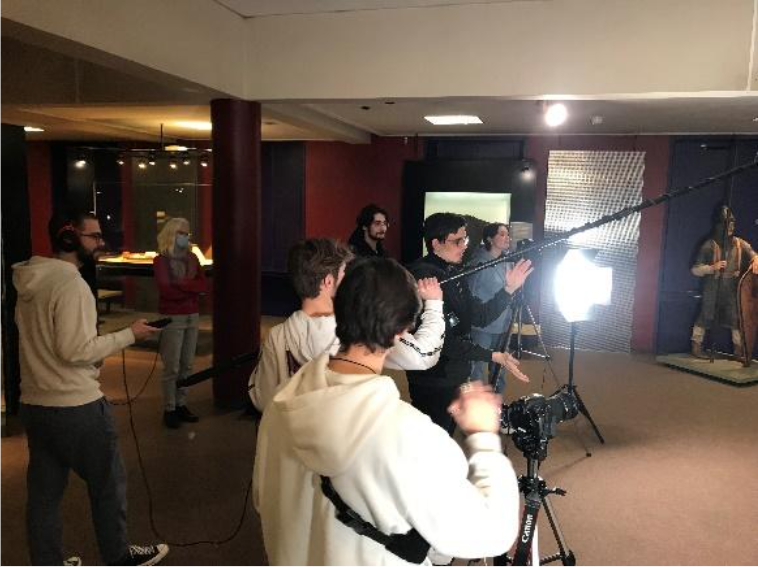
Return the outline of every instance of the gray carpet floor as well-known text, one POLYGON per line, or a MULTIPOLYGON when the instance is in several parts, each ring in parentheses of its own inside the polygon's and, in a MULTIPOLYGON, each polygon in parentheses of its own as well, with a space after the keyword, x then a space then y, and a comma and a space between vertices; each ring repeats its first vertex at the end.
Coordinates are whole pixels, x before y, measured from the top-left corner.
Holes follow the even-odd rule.
MULTIPOLYGON (((652 357, 580 352, 577 356, 576 375, 579 391, 607 442, 601 446, 583 416, 560 425, 540 471, 550 486, 559 485, 568 491, 567 496, 551 498, 564 534, 580 565, 750 565, 758 562, 758 387, 739 388, 714 382, 656 364, 652 357)), ((226 545, 173 546, 165 565, 257 565, 265 562, 258 518, 244 499, 255 452, 255 424, 238 413, 215 410, 209 381, 192 388, 188 406, 203 417, 200 423, 171 432, 161 426, 160 362, 140 398, 133 404, 134 420, 153 497, 155 527, 170 542, 223 539, 233 531, 244 508, 248 511, 238 536, 226 545)), ((17 419, 8 419, 9 436, 2 439, 2 543, 1 564, 28 564, 24 522, 26 441, 17 419)), ((128 406, 113 407, 119 428, 121 448, 128 474, 129 528, 134 543, 157 541, 150 527, 147 498, 130 429, 128 406)), ((66 551, 81 555, 86 565, 97 563, 98 557, 84 483, 73 474, 62 506, 66 551)), ((506 392, 509 400, 530 392, 552 393, 556 386, 544 362, 525 359, 523 366, 532 379, 529 385, 510 383, 506 392)), ((145 382, 156 356, 145 348, 126 351, 127 380, 133 395, 145 382)), ((107 360, 102 373, 103 390, 113 402, 124 398, 120 355, 107 360)), ((543 513, 539 521, 542 554, 552 553, 556 547, 543 513)), ((567 376, 567 353, 558 350, 553 365, 561 381, 567 376)), ((524 458, 509 441, 508 452, 519 470, 524 471, 524 458)), ((209 355, 197 358, 197 371, 211 364, 209 355)), ((408 395, 404 375, 395 375, 402 393, 408 395)))

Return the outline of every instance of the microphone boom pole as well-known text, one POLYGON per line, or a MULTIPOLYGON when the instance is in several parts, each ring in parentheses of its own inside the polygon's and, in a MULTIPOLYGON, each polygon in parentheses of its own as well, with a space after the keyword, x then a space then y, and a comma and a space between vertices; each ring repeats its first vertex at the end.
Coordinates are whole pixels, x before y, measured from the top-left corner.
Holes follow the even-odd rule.
POLYGON ((570 230, 556 238, 540 243, 536 243, 517 252, 510 253, 488 261, 442 280, 438 283, 446 284, 461 278, 467 277, 475 273, 503 262, 512 262, 556 244, 567 239, 576 234, 599 227, 610 222, 622 219, 632 214, 682 196, 718 182, 729 179, 745 171, 758 167, 758 154, 755 160, 733 168, 715 176, 709 177, 698 183, 660 195, 654 198, 648 199, 636 205, 630 206, 570 230))
POLYGON ((206 369, 193 374, 182 380, 177 381, 177 387, 185 387, 192 386, 213 377, 243 365, 248 362, 256 360, 258 356, 258 350, 235 356, 229 360, 210 367, 206 369))

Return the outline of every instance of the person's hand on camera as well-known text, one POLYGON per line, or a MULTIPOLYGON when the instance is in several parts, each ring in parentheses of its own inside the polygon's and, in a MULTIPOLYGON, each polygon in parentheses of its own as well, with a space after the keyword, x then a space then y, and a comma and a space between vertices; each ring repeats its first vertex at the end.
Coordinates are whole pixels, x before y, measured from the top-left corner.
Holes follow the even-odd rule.
POLYGON ((502 402, 502 397, 492 391, 492 387, 476 382, 470 382, 462 385, 458 397, 448 406, 448 411, 460 429, 467 435, 483 432, 497 433, 500 429, 500 413, 502 402))
POLYGON ((441 300, 443 297, 442 289, 437 279, 433 277, 431 278, 423 278, 418 280, 417 284, 419 295, 422 300, 441 300))
POLYGON ((134 322, 130 327, 137 341, 142 340, 147 338, 154 333, 159 331, 159 329, 154 327, 149 326, 146 319, 139 319, 134 322))
POLYGON ((529 378, 519 368, 520 362, 510 354, 496 351, 492 355, 492 361, 505 367, 508 372, 509 372, 517 379, 524 382, 529 382, 529 378))
POLYGON ((517 290, 523 285, 527 278, 533 271, 531 260, 526 259, 522 259, 510 270, 507 271, 505 277, 505 289, 509 294, 513 294, 517 290))
POLYGON ((711 266, 712 268, 714 273, 726 269, 727 263, 727 262, 723 260, 721 261, 716 262, 711 266))

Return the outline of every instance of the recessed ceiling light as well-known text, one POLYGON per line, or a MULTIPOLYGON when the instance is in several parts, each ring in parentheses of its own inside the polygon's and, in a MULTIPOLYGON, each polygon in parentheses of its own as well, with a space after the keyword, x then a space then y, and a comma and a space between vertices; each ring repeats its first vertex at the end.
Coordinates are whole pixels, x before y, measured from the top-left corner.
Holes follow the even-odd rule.
POLYGON ((27 132, 44 132, 45 130, 41 128, 32 126, 24 126, 24 131, 27 132))
POLYGON ((469 115, 439 115, 437 116, 425 116, 424 119, 436 126, 445 125, 458 125, 481 124, 484 122, 477 116, 469 115))
POLYGON ((177 121, 173 125, 183 128, 202 131, 208 131, 212 130, 212 126, 211 122, 201 121, 177 121))
POLYGON ((549 105, 545 113, 544 120, 549 127, 555 127, 561 125, 566 121, 568 114, 566 107, 560 103, 549 105))

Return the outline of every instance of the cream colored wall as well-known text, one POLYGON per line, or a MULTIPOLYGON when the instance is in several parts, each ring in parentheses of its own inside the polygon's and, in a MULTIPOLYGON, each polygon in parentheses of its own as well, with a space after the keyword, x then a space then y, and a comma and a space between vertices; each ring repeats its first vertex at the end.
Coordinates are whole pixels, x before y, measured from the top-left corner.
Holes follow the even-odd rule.
POLYGON ((86 45, 123 59, 156 69, 234 96, 243 96, 247 40, 250 35, 244 21, 218 4, 207 0, 2 0, 2 17, 44 32, 86 45))
POLYGON ((250 63, 246 77, 246 95, 253 99, 282 98, 309 99, 391 97, 486 96, 723 91, 743 91, 748 84, 755 0, 554 0, 308 15, 249 19, 250 63))

